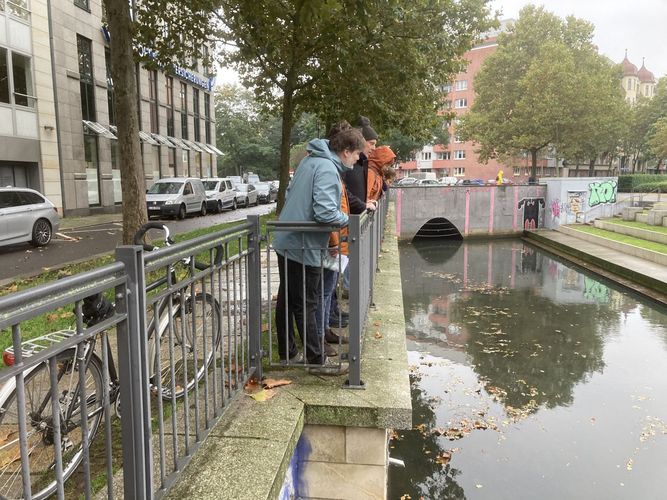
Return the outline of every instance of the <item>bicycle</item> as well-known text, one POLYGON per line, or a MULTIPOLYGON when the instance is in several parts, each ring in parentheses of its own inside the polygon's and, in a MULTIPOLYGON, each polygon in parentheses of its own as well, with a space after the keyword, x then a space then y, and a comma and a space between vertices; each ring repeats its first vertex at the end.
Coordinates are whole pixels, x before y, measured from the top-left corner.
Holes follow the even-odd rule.
MULTIPOLYGON (((47 361, 24 373, 27 439, 30 461, 30 478, 32 499, 44 499, 55 493, 58 486, 56 441, 59 429, 62 454, 62 482, 66 482, 82 463, 84 442, 92 443, 106 414, 105 402, 114 407, 116 415, 120 418, 119 391, 120 385, 108 332, 104 330, 86 341, 56 355, 55 374, 59 425, 57 430, 53 410, 54 402, 51 398, 51 370, 47 361), (101 336, 102 358, 96 353, 97 336, 101 336), (82 414, 82 399, 86 402, 85 418, 82 414), (104 370, 103 358, 108 359, 108 372, 104 370)), ((186 288, 168 294, 157 302, 147 328, 148 333, 151 392, 173 403, 200 382, 211 365, 221 340, 220 307, 216 299, 208 293, 196 292, 190 294, 186 288), (207 339, 211 340, 212 348, 206 350, 207 339)), ((24 497, 19 439, 19 417, 15 379, 11 379, 0 391, 0 498, 19 499, 24 497)), ((81 309, 85 325, 89 328, 114 316, 114 306, 102 294, 84 298, 81 309)), ((75 330, 65 330, 44 335, 20 344, 23 356, 28 357, 76 335, 75 330)), ((164 230, 166 245, 173 243, 166 226, 154 222, 143 225, 135 237, 135 243, 141 243, 148 252, 154 248, 145 242, 145 234, 151 229, 164 230)), ((147 293, 176 282, 176 270, 170 265, 167 275, 148 285, 147 293)), ((181 261, 191 276, 194 270, 209 267, 187 258, 181 261)), ((13 364, 13 349, 8 347, 2 355, 6 365, 13 364)))

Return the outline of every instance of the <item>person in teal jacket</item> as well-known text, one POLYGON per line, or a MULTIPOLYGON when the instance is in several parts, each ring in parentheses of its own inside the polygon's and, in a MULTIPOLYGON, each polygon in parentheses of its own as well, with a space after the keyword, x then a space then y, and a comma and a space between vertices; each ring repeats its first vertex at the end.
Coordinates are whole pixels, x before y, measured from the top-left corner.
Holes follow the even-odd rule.
MULTIPOLYGON (((294 361, 300 359, 294 333, 293 320, 295 320, 302 340, 305 344, 306 362, 324 366, 310 369, 312 373, 327 374, 340 374, 339 365, 328 365, 322 349, 322 343, 317 332, 316 315, 320 285, 322 256, 328 245, 329 231, 276 231, 273 240, 273 247, 277 253, 280 279, 276 308, 276 323, 280 359, 294 361)), ((308 154, 299 165, 287 189, 285 200, 279 219, 281 221, 348 225, 348 216, 340 210, 342 191, 341 174, 354 165, 366 143, 360 130, 349 128, 334 135, 331 140, 317 139, 310 141, 307 148, 308 154)))

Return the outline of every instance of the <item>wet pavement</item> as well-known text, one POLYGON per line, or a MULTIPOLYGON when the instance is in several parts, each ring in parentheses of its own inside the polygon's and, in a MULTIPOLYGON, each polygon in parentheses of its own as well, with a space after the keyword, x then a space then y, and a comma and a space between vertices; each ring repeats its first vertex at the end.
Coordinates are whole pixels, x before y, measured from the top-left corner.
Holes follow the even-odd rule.
POLYGON ((667 466, 667 310, 596 275, 585 273, 518 240, 498 240, 446 246, 439 242, 423 245, 405 245, 401 250, 401 268, 415 271, 402 274, 413 402, 413 431, 395 433, 391 443, 390 456, 404 460, 406 468, 391 467, 388 498, 506 499, 621 498, 650 499, 664 498, 667 466))

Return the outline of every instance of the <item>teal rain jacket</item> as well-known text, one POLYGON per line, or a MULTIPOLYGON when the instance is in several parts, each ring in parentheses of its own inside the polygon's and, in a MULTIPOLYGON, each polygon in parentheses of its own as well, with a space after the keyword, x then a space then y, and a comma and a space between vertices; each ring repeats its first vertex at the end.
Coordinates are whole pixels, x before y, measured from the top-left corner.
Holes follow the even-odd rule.
MULTIPOLYGON (((310 154, 301 161, 286 191, 285 203, 278 220, 293 222, 312 221, 324 224, 336 224, 347 225, 349 216, 341 211, 341 203, 342 187, 341 174, 348 169, 334 152, 329 149, 329 141, 325 139, 315 139, 309 142, 307 150, 310 154)), ((330 232, 275 231, 273 241, 273 246, 277 253, 291 260, 304 263, 309 266, 320 267, 322 255, 328 244, 330 232)))

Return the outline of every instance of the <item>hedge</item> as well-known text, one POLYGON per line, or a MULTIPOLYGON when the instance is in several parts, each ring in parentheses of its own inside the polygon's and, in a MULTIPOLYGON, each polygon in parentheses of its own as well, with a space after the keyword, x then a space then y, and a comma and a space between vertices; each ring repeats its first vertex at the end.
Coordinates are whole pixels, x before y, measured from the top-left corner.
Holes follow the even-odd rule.
POLYGON ((618 192, 636 192, 640 191, 639 187, 651 184, 667 182, 667 174, 631 174, 629 175, 622 175, 618 177, 618 192))
POLYGON ((652 182, 634 185, 634 192, 643 192, 641 193, 654 192, 667 193, 667 180, 660 182, 652 182))

